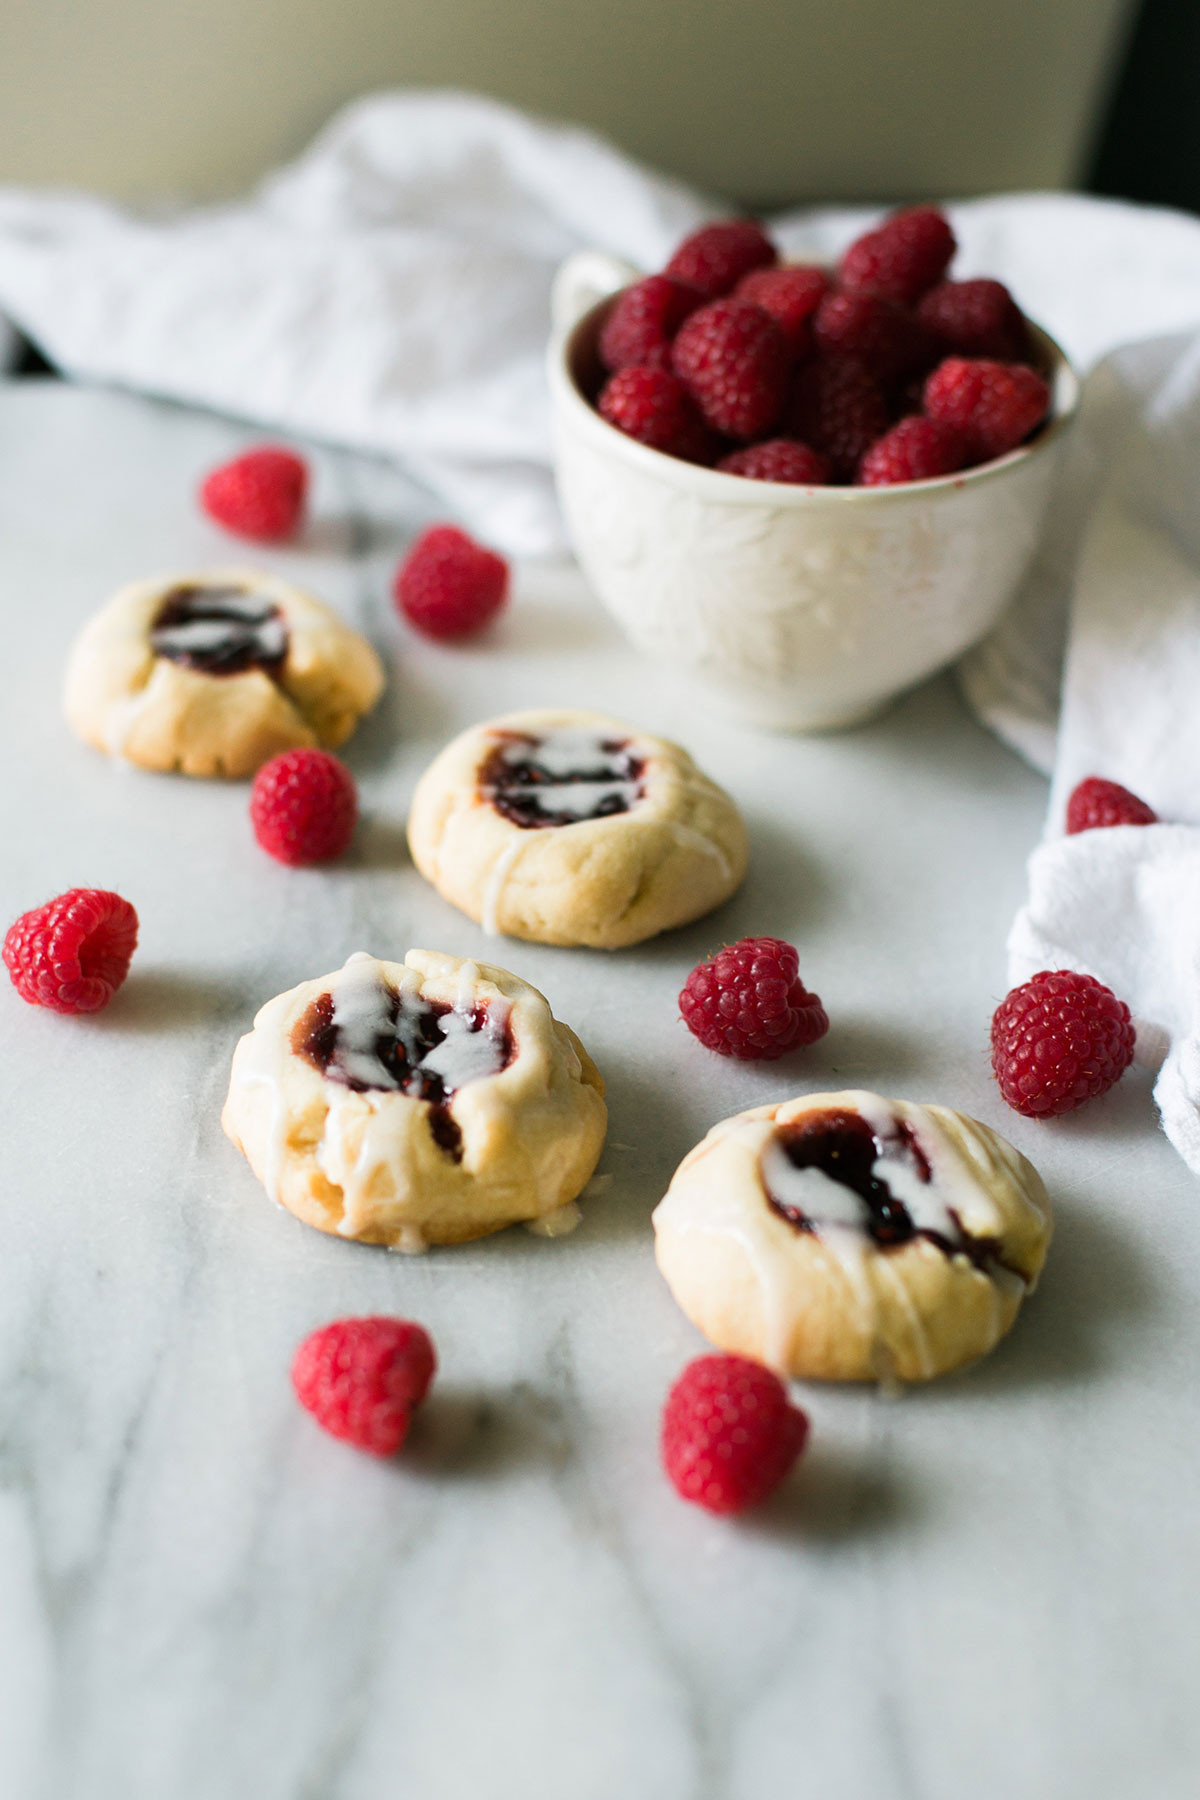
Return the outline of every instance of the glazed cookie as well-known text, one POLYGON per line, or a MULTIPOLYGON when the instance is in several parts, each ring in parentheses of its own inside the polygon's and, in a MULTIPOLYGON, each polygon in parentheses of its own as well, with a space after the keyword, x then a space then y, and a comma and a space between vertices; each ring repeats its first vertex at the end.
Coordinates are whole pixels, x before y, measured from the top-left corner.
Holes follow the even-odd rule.
POLYGON ((413 949, 400 964, 356 953, 340 971, 301 984, 264 1005, 235 1052, 222 1123, 272 1197, 311 1226, 349 1238, 408 1251, 473 1239, 522 1220, 544 1235, 559 1235, 579 1221, 574 1201, 591 1176, 607 1129, 602 1079, 572 1030, 556 1020, 540 992, 503 969, 413 949))
POLYGON ((273 576, 244 570, 224 569, 134 583, 120 590, 85 627, 72 649, 66 677, 65 712, 74 731, 93 746, 147 768, 203 776, 248 777, 277 752, 300 746, 338 747, 377 700, 384 685, 383 669, 374 649, 321 602, 273 576))
POLYGON ((956 1111, 848 1091, 814 1095, 747 1111, 722 1122, 683 1160, 654 1215, 658 1266, 685 1314, 719 1348, 753 1357, 794 1378, 923 1381, 984 1355, 1007 1332, 1044 1262, 1052 1223, 1044 1185, 1032 1165, 990 1128, 956 1111))
POLYGON ((694 920, 726 900, 743 880, 747 857, 746 827, 730 796, 702 774, 681 747, 600 715, 570 711, 520 712, 474 727, 453 740, 424 773, 414 794, 408 836, 415 864, 442 895, 490 932, 553 944, 621 948, 694 920))

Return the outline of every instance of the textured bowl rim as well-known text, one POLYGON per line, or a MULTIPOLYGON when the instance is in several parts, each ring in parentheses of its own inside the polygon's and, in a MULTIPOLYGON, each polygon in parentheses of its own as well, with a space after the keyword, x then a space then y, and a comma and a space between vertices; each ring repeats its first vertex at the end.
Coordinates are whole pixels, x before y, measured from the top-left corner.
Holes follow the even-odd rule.
POLYGON ((568 331, 552 338, 547 355, 547 371, 552 394, 566 409, 573 424, 599 450, 626 460, 632 467, 706 499, 726 504, 796 508, 902 505, 906 500, 959 491, 1010 474, 1055 445, 1076 421, 1082 384, 1064 351, 1044 329, 1029 320, 1034 337, 1051 366, 1052 414, 1035 439, 991 461, 943 476, 880 486, 801 485, 751 479, 688 462, 642 444, 608 423, 583 395, 572 372, 573 359, 583 340, 598 327, 601 317, 617 296, 609 294, 589 308, 568 331))

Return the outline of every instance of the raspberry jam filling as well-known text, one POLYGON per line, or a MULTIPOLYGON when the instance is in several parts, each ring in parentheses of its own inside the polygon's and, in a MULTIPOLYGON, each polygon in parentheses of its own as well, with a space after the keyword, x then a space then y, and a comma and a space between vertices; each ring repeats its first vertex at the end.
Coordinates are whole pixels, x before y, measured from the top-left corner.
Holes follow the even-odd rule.
POLYGON ((456 1162, 462 1159, 462 1134, 448 1107, 453 1095, 470 1082, 499 1073, 512 1061, 514 1046, 506 1015, 487 1005, 463 1007, 391 988, 368 967, 365 974, 351 969, 332 990, 313 1001, 292 1031, 292 1047, 330 1080, 356 1091, 397 1091, 430 1103, 430 1129, 435 1140, 456 1162))
POLYGON ((478 769, 479 790, 508 821, 523 829, 555 827, 627 813, 644 795, 644 761, 634 754, 627 740, 606 737, 597 732, 564 728, 537 735, 514 733, 497 734, 494 746, 478 769))
POLYGON ((840 1231, 868 1237, 880 1250, 894 1249, 922 1236, 948 1256, 964 1255, 982 1269, 1000 1261, 995 1241, 972 1237, 964 1230, 957 1212, 940 1193, 927 1158, 906 1122, 894 1118, 890 1130, 882 1133, 857 1112, 834 1110, 805 1116, 778 1129, 765 1147, 759 1164, 768 1204, 796 1229, 818 1236, 840 1231))
POLYGON ((149 637, 155 655, 211 676, 228 676, 258 667, 274 679, 282 667, 288 648, 288 631, 278 607, 239 588, 228 586, 182 585, 168 592, 153 622, 149 637))

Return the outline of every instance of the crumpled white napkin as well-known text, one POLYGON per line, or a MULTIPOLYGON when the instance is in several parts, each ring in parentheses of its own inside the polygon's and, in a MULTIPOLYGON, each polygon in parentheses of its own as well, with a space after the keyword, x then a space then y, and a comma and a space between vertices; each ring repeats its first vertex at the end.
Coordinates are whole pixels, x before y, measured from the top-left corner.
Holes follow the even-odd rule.
MULTIPOLYGON (((244 202, 149 217, 83 195, 0 189, 0 306, 71 374, 209 406, 274 429, 402 458, 469 527, 511 553, 539 554, 565 547, 549 474, 550 434, 542 368, 553 270, 573 250, 594 245, 651 269, 702 219, 725 208, 641 167, 590 133, 537 120, 490 100, 460 93, 402 92, 369 97, 344 109, 296 162, 268 179, 244 202)), ((960 273, 998 273, 1079 362, 1088 362, 1120 341, 1190 324, 1200 283, 1200 226, 1179 216, 1068 196, 1042 195, 980 201, 951 209, 961 241, 960 273)), ((774 222, 789 255, 835 256, 864 223, 864 210, 791 213, 774 222)))
POLYGON ((1166 1133, 1189 1165, 1200 1173, 1200 337, 1199 333, 1132 347, 1107 360, 1092 378, 1094 408, 1084 427, 1076 476, 1089 464, 1098 490, 1087 507, 1078 482, 1061 528, 1076 539, 1061 720, 1049 809, 1049 836, 1030 858, 1030 899, 1018 916, 1009 939, 1010 979, 1016 984, 1043 967, 1072 967, 1099 977, 1129 1004, 1138 1028, 1138 1059, 1159 1070, 1155 1091, 1166 1133), (1122 782, 1152 806, 1164 822, 1062 835, 1066 799, 1079 780, 1094 773, 1122 782))

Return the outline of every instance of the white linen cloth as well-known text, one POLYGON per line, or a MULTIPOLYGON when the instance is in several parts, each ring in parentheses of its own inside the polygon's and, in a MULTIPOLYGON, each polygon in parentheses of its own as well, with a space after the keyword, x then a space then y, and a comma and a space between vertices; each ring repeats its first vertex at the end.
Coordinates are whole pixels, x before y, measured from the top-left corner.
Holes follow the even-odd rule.
MULTIPOLYGON (((701 219, 726 209, 638 166, 587 132, 541 122, 474 95, 423 92, 376 95, 345 109, 298 160, 239 203, 148 217, 81 195, 0 189, 0 308, 69 373, 223 410, 258 425, 401 458, 469 528, 512 554, 540 554, 564 548, 551 482, 548 413, 542 366, 553 270, 570 251, 593 245, 653 269, 701 219)), ((1080 967, 1108 981, 1136 1013, 1142 1055, 1165 1055, 1156 1090, 1169 1136, 1195 1169, 1200 1158, 1200 339, 1166 335, 1200 328, 1200 222, 1176 214, 1069 195, 1027 195, 949 206, 960 247, 954 273, 999 275, 1084 371, 1094 364, 1061 495, 1035 567, 1003 624, 961 667, 964 692, 987 723, 1043 771, 1055 767, 1048 840, 1031 859, 1031 894, 1009 942, 1013 980, 1043 965, 1080 967), (1061 809, 1074 780, 1092 772, 1123 780, 1173 823, 1061 838, 1061 809), (1070 621, 1062 731, 1057 708, 1070 621)), ((831 258, 864 226, 865 210, 792 212, 772 222, 786 255, 831 258)))

